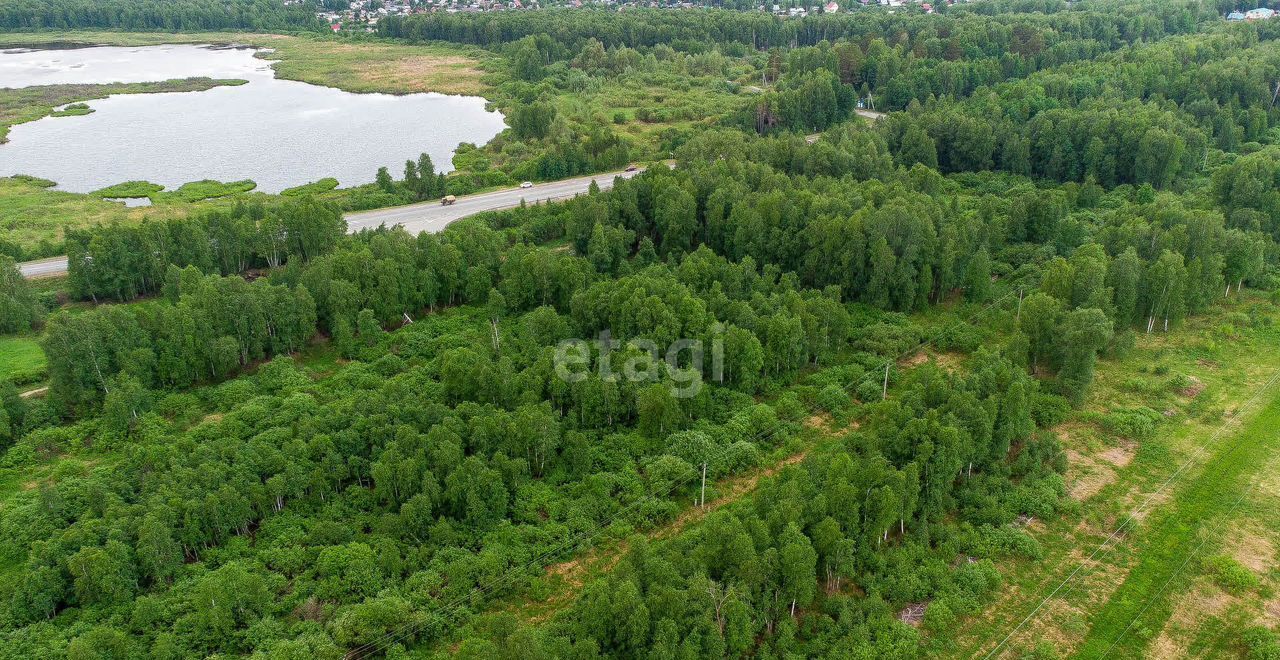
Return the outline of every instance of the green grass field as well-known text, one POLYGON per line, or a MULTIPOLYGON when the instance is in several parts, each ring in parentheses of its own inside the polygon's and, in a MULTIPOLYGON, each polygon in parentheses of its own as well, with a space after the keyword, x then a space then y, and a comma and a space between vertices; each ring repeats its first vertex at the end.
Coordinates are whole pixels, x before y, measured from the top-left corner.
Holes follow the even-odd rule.
MULTIPOLYGON (((1078 513, 1028 527, 1046 551, 1042 561, 1017 560, 999 568, 1007 581, 1001 597, 980 616, 958 621, 951 634, 930 640, 935 651, 946 657, 984 657, 1060 584, 1066 584, 1010 638, 995 657, 1110 657, 1182 657, 1196 648, 1239 654, 1239 632, 1269 615, 1264 590, 1249 599, 1224 594, 1207 575, 1205 559, 1243 547, 1271 546, 1280 527, 1274 495, 1267 505, 1256 495, 1239 500, 1256 476, 1273 473, 1277 462, 1268 459, 1280 446, 1280 381, 1263 390, 1280 368, 1280 343, 1273 326, 1277 308, 1256 298, 1245 298, 1171 333, 1139 337, 1136 348, 1123 359, 1100 361, 1094 387, 1085 406, 1056 430, 1069 457, 1067 488, 1079 505, 1078 513), (1160 421, 1146 431, 1119 422, 1141 409, 1153 410, 1160 421), (1101 551, 1089 557, 1135 510, 1141 513, 1101 551), (1221 607, 1226 598, 1239 608, 1221 607)), ((1274 578, 1264 569, 1254 576, 1269 585, 1274 578)), ((1237 559, 1259 554, 1248 550, 1237 559)))
POLYGON ((182 217, 198 209, 231 203, 224 197, 192 203, 185 201, 194 196, 219 196, 241 191, 245 188, 245 184, 205 184, 170 193, 156 193, 153 199, 156 203, 150 206, 128 208, 122 203, 103 200, 98 194, 80 194, 52 189, 52 182, 24 177, 0 178, 0 234, 35 255, 28 258, 62 253, 61 242, 66 230, 112 223, 137 223, 145 219, 182 217))
POLYGON ((1137 657, 1145 652, 1150 643, 1173 613, 1174 597, 1189 585, 1187 567, 1201 569, 1200 564, 1191 565, 1202 555, 1206 546, 1216 548, 1227 540, 1222 533, 1235 531, 1226 524, 1267 464, 1269 456, 1280 447, 1280 392, 1273 386, 1258 393, 1266 397, 1265 409, 1254 415, 1241 430, 1217 442, 1211 461, 1197 478, 1183 485, 1148 523, 1127 551, 1135 562, 1126 579, 1092 618, 1089 633, 1078 653, 1079 657, 1092 658, 1114 655, 1118 657, 1137 657))
POLYGON ((0 380, 8 380, 19 385, 24 385, 39 382, 45 378, 46 358, 35 337, 28 335, 8 335, 0 337, 0 380))
POLYGON ((726 82, 723 76, 714 75, 677 77, 669 72, 627 74, 618 78, 606 79, 597 88, 579 93, 560 94, 556 100, 558 113, 589 125, 593 122, 610 126, 644 149, 638 156, 670 157, 670 153, 661 153, 657 150, 665 131, 713 124, 725 112, 748 103, 754 95, 726 82), (616 123, 616 118, 621 118, 623 123, 616 123))

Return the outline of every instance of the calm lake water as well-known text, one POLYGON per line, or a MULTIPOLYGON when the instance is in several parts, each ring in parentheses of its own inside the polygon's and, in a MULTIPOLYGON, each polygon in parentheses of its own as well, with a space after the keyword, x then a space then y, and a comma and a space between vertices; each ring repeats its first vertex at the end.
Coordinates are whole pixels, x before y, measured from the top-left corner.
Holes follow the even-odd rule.
POLYGON ((8 143, 0 145, 0 176, 27 174, 57 181, 59 189, 83 193, 128 180, 146 180, 172 188, 194 180, 255 180, 260 191, 271 192, 332 176, 345 186, 370 182, 381 165, 400 178, 405 160, 427 151, 438 169, 448 170, 453 151, 460 142, 486 143, 505 127, 500 113, 486 111, 484 98, 425 94, 402 95, 360 94, 275 78, 269 62, 254 57, 253 50, 176 45, 133 48, 111 47, 50 50, 10 50, 0 53, 0 87, 77 83, 141 82, 200 76, 249 80, 248 84, 199 92, 121 95, 88 102, 94 112, 88 115, 47 118, 11 127, 8 143))

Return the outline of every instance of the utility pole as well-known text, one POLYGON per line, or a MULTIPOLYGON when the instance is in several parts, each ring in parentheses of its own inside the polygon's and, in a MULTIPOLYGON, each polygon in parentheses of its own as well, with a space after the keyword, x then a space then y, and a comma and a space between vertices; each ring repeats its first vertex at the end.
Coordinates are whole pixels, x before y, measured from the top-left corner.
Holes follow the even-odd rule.
POLYGON ((891 362, 887 362, 885 367, 885 371, 883 387, 882 392, 882 400, 887 399, 887 385, 889 377, 889 373, 891 362))
POLYGON ((1020 313, 1023 297, 1023 289, 1021 286, 1019 289, 1019 296, 1017 305, 1017 309, 1015 319, 1015 323, 1020 322, 1020 313))
POLYGON ((702 465, 701 490, 700 501, 700 508, 705 508, 706 473, 707 465, 705 461, 702 465))

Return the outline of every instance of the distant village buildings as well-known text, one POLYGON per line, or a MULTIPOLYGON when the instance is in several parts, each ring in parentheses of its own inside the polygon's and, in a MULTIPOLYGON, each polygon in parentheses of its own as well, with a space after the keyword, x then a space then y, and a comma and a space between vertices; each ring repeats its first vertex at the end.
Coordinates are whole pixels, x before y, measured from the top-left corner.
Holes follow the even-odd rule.
MULTIPOLYGON (((328 23, 333 31, 363 28, 367 31, 374 31, 380 20, 388 16, 407 15, 440 11, 451 13, 514 10, 539 8, 538 0, 417 0, 353 0, 346 10, 319 12, 318 17, 328 23)), ((576 6, 581 6, 581 0, 573 0, 576 6)))
MULTIPOLYGON (((353 0, 345 10, 317 12, 318 18, 326 22, 332 31, 361 30, 373 32, 382 18, 390 16, 435 12, 463 13, 540 9, 539 0, 353 0)), ((808 6, 792 0, 786 4, 759 5, 756 9, 784 18, 802 18, 810 15, 854 12, 866 5, 897 7, 918 6, 925 14, 935 13, 935 5, 921 0, 829 0, 825 3, 808 6)), ((693 9, 705 5, 709 0, 694 1, 686 0, 584 0, 544 0, 548 6, 575 8, 590 6, 615 8, 620 11, 631 7, 643 7, 673 9, 693 9)), ((1247 14, 1232 13, 1241 17, 1237 20, 1256 20, 1247 14)), ((948 5, 969 0, 940 0, 948 5)), ((285 0, 287 4, 303 0, 285 0)))
MULTIPOLYGON (((463 13, 540 9, 539 0, 353 0, 345 10, 318 12, 317 17, 329 24, 331 31, 358 30, 373 32, 381 19, 390 16, 435 12, 463 13)), ((927 15, 935 12, 935 5, 921 0, 829 0, 825 3, 809 6, 792 0, 786 4, 759 5, 756 9, 784 18, 801 18, 811 15, 855 12, 863 6, 874 5, 893 7, 917 6, 927 15)), ((619 10, 635 7, 674 9, 692 9, 704 6, 709 0, 694 1, 688 0, 584 0, 543 0, 550 6, 569 8, 581 8, 585 6, 610 7, 619 10)), ((948 5, 969 0, 940 0, 948 5)), ((1254 20, 1246 14, 1239 14, 1241 20, 1254 20)), ((303 0, 284 0, 288 3, 303 0)))
POLYGON ((1244 12, 1234 11, 1226 15, 1226 21, 1249 21, 1270 20, 1276 16, 1276 12, 1269 8, 1261 7, 1259 8, 1251 9, 1244 12))

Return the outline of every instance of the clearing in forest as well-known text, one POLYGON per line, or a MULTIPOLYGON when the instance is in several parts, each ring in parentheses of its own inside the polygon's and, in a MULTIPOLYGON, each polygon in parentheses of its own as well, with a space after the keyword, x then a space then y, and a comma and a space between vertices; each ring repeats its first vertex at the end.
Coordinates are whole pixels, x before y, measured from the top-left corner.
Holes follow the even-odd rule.
POLYGON ((1273 456, 1280 447, 1280 350, 1267 323, 1239 331, 1225 343, 1212 315, 1166 335, 1140 338, 1134 353, 1123 360, 1099 363, 1097 383, 1087 405, 1057 431, 1071 459, 1066 480, 1068 491, 1083 505, 1079 512, 1031 529, 1046 551, 1042 561, 1019 561, 1001 568, 1008 583, 1002 597, 980 616, 960 623, 947 655, 971 657, 1017 657, 1030 652, 1088 657, 1184 657, 1189 654, 1229 654, 1243 651, 1241 636, 1251 625, 1275 625, 1280 608, 1266 599, 1277 584, 1271 572, 1280 523, 1273 456), (1147 427, 1131 421, 1145 416, 1158 421, 1147 427))

